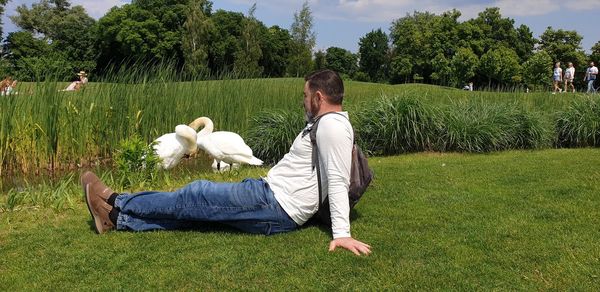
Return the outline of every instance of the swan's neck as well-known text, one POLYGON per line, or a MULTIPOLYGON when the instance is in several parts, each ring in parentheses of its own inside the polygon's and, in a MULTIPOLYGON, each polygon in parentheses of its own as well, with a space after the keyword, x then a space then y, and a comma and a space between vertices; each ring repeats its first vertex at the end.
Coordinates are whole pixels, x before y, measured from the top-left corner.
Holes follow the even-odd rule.
POLYGON ((176 135, 176 139, 186 148, 186 153, 190 154, 194 154, 197 150, 196 140, 197 136, 196 132, 193 128, 183 125, 178 125, 175 130, 176 135))
POLYGON ((205 117, 200 117, 193 121, 189 126, 195 130, 197 131, 201 126, 203 126, 202 130, 198 133, 198 136, 203 136, 212 133, 214 129, 214 125, 212 121, 209 118, 205 117))

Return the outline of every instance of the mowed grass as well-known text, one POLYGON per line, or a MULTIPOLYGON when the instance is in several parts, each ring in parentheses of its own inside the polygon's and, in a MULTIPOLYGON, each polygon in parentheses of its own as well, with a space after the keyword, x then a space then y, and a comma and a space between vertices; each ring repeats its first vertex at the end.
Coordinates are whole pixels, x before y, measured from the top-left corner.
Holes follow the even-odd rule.
MULTIPOLYGON (((357 257, 345 251, 328 252, 329 231, 313 226, 292 233, 267 237, 243 234, 229 228, 210 226, 197 231, 177 231, 140 233, 114 232, 99 236, 92 231, 87 210, 81 198, 71 210, 61 211, 45 208, 0 213, 0 290, 149 290, 210 290, 233 289, 264 290, 489 290, 599 290, 600 281, 600 149, 554 150, 502 152, 482 155, 422 153, 392 157, 372 157, 370 163, 376 174, 376 179, 354 211, 351 231, 355 237, 373 245, 373 255, 366 257, 357 257)), ((209 175, 210 179, 239 180, 246 176, 262 176, 268 169, 246 169, 232 175, 209 175)), ((206 176, 199 174, 178 181, 206 176)))

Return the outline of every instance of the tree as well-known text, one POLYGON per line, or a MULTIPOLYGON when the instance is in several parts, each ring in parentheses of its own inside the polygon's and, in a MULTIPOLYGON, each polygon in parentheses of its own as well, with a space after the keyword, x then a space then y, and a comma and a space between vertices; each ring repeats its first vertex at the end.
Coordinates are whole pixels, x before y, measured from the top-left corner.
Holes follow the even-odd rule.
POLYGON ((359 40, 359 53, 360 59, 359 66, 361 71, 366 73, 371 81, 376 82, 381 81, 386 79, 389 48, 389 40, 386 34, 380 29, 369 32, 359 40))
POLYGON ((241 49, 241 44, 240 40, 244 29, 244 21, 245 17, 242 13, 218 10, 211 17, 212 20, 215 26, 214 34, 211 35, 209 51, 209 66, 212 72, 216 74, 224 72, 232 72, 234 69, 234 64, 236 59, 236 55, 241 49))
POLYGON ((273 27, 261 29, 263 32, 261 38, 261 49, 263 53, 259 64, 264 68, 264 75, 274 77, 281 77, 285 75, 288 65, 288 61, 290 58, 292 40, 288 30, 280 28, 279 26, 271 26, 273 27))
POLYGON ((599 41, 592 47, 591 52, 590 59, 596 63, 594 64, 600 64, 600 41, 599 41))
POLYGON ((551 79, 553 67, 553 61, 551 56, 547 52, 542 50, 537 52, 531 56, 529 60, 523 64, 523 79, 525 83, 533 87, 540 85, 549 85, 551 79))
POLYGON ((37 56, 43 56, 48 54, 52 51, 51 45, 42 39, 35 38, 32 32, 26 31, 18 31, 9 33, 6 40, 3 51, 6 52, 7 58, 13 61, 23 58, 37 56))
MULTIPOLYGON (((175 61, 179 66, 184 64, 182 48, 183 25, 187 19, 189 6, 189 0, 140 0, 118 7, 114 7, 98 21, 97 40, 100 55, 98 59, 99 63, 107 65, 141 61, 148 62, 175 61)), ((205 9, 212 7, 207 0, 205 9)))
POLYGON ((3 34, 3 24, 1 20, 3 15, 4 15, 5 7, 9 0, 0 0, 0 39, 3 34))
POLYGON ((514 27, 514 20, 509 18, 503 18, 498 7, 494 7, 488 8, 478 14, 478 17, 468 21, 481 29, 484 37, 483 42, 484 53, 499 46, 503 46, 509 48, 514 48, 518 38, 518 34, 514 27))
POLYGON ((313 19, 309 4, 306 0, 299 12, 294 13, 294 21, 291 26, 291 34, 293 42, 291 50, 292 50, 288 67, 288 74, 296 77, 307 74, 312 69, 312 51, 315 45, 316 37, 313 28, 313 19))
MULTIPOLYGON (((210 35, 214 27, 213 23, 205 11, 210 2, 203 0, 191 0, 189 4, 189 8, 186 20, 183 25, 182 48, 185 63, 184 68, 186 72, 194 76, 200 74, 208 72, 208 59, 210 35)), ((210 14, 210 8, 208 10, 210 14)))
POLYGON ((336 47, 331 47, 326 50, 325 59, 325 64, 326 68, 330 69, 345 75, 352 76, 356 72, 358 68, 357 63, 357 57, 349 51, 342 48, 336 47))
POLYGON ((391 82, 393 83, 408 82, 411 76, 412 76, 413 68, 412 69, 413 64, 408 56, 395 56, 391 63, 390 74, 391 82))
POLYGON ((514 45, 515 52, 517 53, 520 58, 521 62, 525 62, 527 60, 532 56, 534 48, 538 40, 533 37, 533 33, 528 26, 524 25, 522 25, 517 28, 517 41, 514 45))
POLYGON ((320 50, 318 50, 314 55, 314 66, 313 70, 320 70, 326 68, 326 61, 325 56, 326 58, 326 54, 324 51, 320 50))
POLYGON ((581 44, 583 37, 575 31, 569 31, 560 29, 556 30, 552 29, 552 27, 548 27, 540 37, 540 42, 539 49, 547 52, 554 62, 573 62, 576 66, 581 65, 585 66, 585 54, 582 49, 581 44))
MULTIPOLYGON (((406 68, 405 60, 411 63, 412 72, 426 78, 426 80, 431 79, 431 74, 435 72, 432 60, 438 56, 442 56, 447 59, 453 56, 458 40, 458 19, 461 13, 456 10, 451 10, 440 15, 436 15, 428 12, 414 12, 413 15, 408 15, 393 22, 390 34, 393 46, 392 50, 393 58, 397 56, 402 56, 397 61, 402 60, 403 68, 406 68)), ((432 77, 439 78, 439 72, 432 77)), ((394 72, 395 77, 399 77, 398 72, 394 72)))
POLYGON ((479 64, 479 59, 475 53, 469 48, 459 48, 455 54, 452 58, 450 67, 452 72, 453 81, 459 85, 467 83, 468 81, 476 75, 476 71, 479 64))
POLYGON ((11 20, 18 26, 24 30, 30 32, 51 45, 52 51, 64 57, 69 65, 74 70, 91 70, 95 68, 96 53, 94 52, 95 32, 95 20, 88 15, 83 7, 79 5, 72 7, 68 1, 64 0, 42 0, 38 3, 33 3, 30 9, 24 4, 17 7, 17 15, 11 16, 11 20))
POLYGON ((431 73, 430 78, 438 84, 447 85, 451 78, 452 74, 450 61, 442 53, 438 53, 432 60, 432 68, 433 72, 431 73))
POLYGON ((54 52, 52 46, 43 39, 35 38, 32 32, 26 31, 11 32, 7 37, 3 50, 12 70, 10 74, 15 76, 18 80, 29 81, 43 80, 49 77, 67 78, 72 75, 72 66, 67 60, 66 55, 54 52))
POLYGON ((492 80, 496 81, 498 84, 513 83, 521 78, 520 73, 521 68, 518 56, 514 51, 514 50, 502 46, 490 50, 481 57, 479 68, 482 75, 488 78, 488 86, 492 87, 492 80))
POLYGON ((248 17, 243 20, 243 29, 241 37, 241 50, 235 54, 234 71, 244 77, 257 77, 261 75, 263 71, 263 67, 258 64, 262 56, 262 52, 259 41, 259 32, 260 26, 254 15, 256 8, 256 4, 253 4, 248 13, 248 17))

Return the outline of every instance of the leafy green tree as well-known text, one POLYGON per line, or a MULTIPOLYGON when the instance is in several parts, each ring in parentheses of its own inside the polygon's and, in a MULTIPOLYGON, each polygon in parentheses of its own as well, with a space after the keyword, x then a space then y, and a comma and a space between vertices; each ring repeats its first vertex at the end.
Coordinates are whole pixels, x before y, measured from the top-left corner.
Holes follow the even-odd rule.
POLYGON ((503 18, 500 12, 500 9, 496 7, 488 8, 479 13, 477 18, 472 19, 468 21, 478 27, 482 32, 484 37, 483 42, 483 51, 486 52, 499 46, 501 46, 513 48, 518 39, 518 34, 514 27, 514 20, 507 18, 503 18))
POLYGON ((451 65, 449 60, 442 53, 438 53, 432 61, 432 67, 433 71, 430 77, 432 80, 438 84, 447 85, 452 77, 451 65))
POLYGON ((43 39, 35 38, 32 32, 26 31, 9 32, 3 50, 11 70, 3 73, 14 75, 15 78, 24 81, 40 81, 50 77, 62 79, 72 77, 73 66, 67 60, 66 56, 58 52, 54 52, 52 46, 43 39))
POLYGON ((361 71, 366 73, 371 81, 376 82, 385 80, 387 75, 387 68, 389 52, 389 40, 387 35, 380 29, 369 32, 359 40, 359 53, 360 59, 359 66, 361 71))
POLYGON ((261 76, 264 68, 258 64, 262 56, 262 52, 259 41, 260 25, 258 21, 254 16, 256 8, 256 4, 253 4, 248 13, 248 17, 243 20, 243 28, 241 38, 241 49, 235 54, 234 71, 245 77, 256 77, 261 76))
POLYGON ((5 7, 9 0, 0 0, 0 39, 3 34, 3 24, 1 20, 3 15, 4 15, 5 7))
POLYGON ((291 49, 292 51, 288 65, 288 74, 297 77, 307 74, 313 66, 312 63, 312 51, 315 45, 316 37, 312 27, 314 22, 311 9, 307 1, 305 1, 300 11, 294 14, 294 21, 291 26, 291 34, 293 42, 291 49))
POLYGON ((472 52, 479 56, 483 55, 485 52, 486 41, 486 37, 482 28, 478 26, 475 22, 471 20, 460 24, 457 29, 457 35, 458 39, 457 46, 463 48, 470 48, 472 52))
POLYGON ((553 68, 553 61, 551 56, 547 52, 542 50, 537 52, 532 55, 528 61, 523 64, 523 79, 525 83, 529 86, 534 87, 541 85, 550 85, 553 68))
POLYGON ((517 28, 517 40, 514 46, 515 51, 520 58, 521 62, 528 60, 533 54, 535 46, 539 41, 533 37, 533 33, 529 27, 525 25, 522 25, 517 28))
POLYGON ((340 73, 348 76, 352 76, 356 72, 358 68, 357 61, 358 63, 357 56, 353 54, 349 51, 342 48, 336 47, 331 47, 326 50, 325 59, 325 67, 340 73))
POLYGON ((325 56, 326 58, 326 54, 324 51, 320 50, 318 50, 314 55, 314 66, 313 70, 320 70, 326 68, 326 61, 325 56))
POLYGON ((590 59, 596 63, 594 64, 600 64, 600 41, 599 41, 592 47, 591 52, 590 59))
POLYGON ((30 9, 24 4, 17 7, 17 15, 11 16, 11 20, 18 26, 24 30, 30 32, 51 45, 52 51, 59 55, 64 57, 69 65, 74 70, 80 69, 87 70, 91 70, 95 68, 96 51, 94 51, 95 33, 95 20, 88 15, 82 6, 77 6, 71 7, 70 1, 60 0, 42 0, 38 3, 33 3, 30 9))
MULTIPOLYGON (((412 73, 425 77, 427 81, 435 71, 432 60, 441 54, 446 60, 453 55, 458 39, 458 31, 460 12, 453 10, 444 13, 440 15, 436 15, 428 12, 417 12, 394 21, 391 28, 391 35, 393 55, 397 65, 401 63, 403 68, 412 68, 412 73), (411 66, 404 66, 407 59, 411 64, 411 66), (402 56, 398 60, 395 56, 402 56)), ((397 71, 392 73, 396 78, 400 76, 406 76, 403 71, 399 76, 399 72, 397 71)), ((439 72, 432 77, 439 78, 439 72)))
MULTIPOLYGON (((98 21, 97 40, 100 55, 98 59, 100 64, 119 64, 123 62, 148 61, 157 62, 174 60, 179 64, 183 64, 182 42, 183 30, 183 25, 187 19, 189 6, 189 0, 140 0, 118 7, 114 7, 98 21)), ((211 6, 207 0, 205 10, 209 10, 211 6)), ((210 11, 204 11, 205 14, 210 14, 210 11)))
POLYGON ((51 45, 46 42, 45 40, 34 37, 33 33, 28 31, 19 31, 15 32, 12 32, 8 34, 3 50, 6 54, 7 58, 16 63, 16 60, 28 57, 41 56, 49 54, 52 50, 51 45))
POLYGON ((520 74, 521 67, 519 63, 519 58, 515 51, 505 47, 501 46, 490 50, 483 55, 480 60, 479 70, 482 75, 488 78, 488 86, 491 87, 493 80, 499 84, 513 83, 521 79, 520 74))
POLYGON ((475 53, 469 48, 459 48, 456 52, 454 56, 452 57, 450 66, 451 68, 453 80, 457 85, 465 84, 476 75, 476 71, 479 64, 479 59, 475 53))
POLYGON ((285 75, 288 64, 288 60, 290 59, 292 39, 288 30, 280 28, 279 26, 273 26, 269 28, 264 27, 260 29, 263 31, 261 39, 261 49, 263 53, 259 64, 264 68, 264 75, 274 77, 281 77, 285 75))
POLYGON ((241 44, 240 40, 244 29, 243 25, 245 17, 242 13, 218 10, 211 17, 215 27, 214 33, 211 37, 209 51, 209 67, 211 68, 212 72, 216 74, 224 72, 233 72, 236 55, 241 49, 241 44))
POLYGON ((583 52, 581 44, 583 37, 575 31, 569 31, 560 29, 556 30, 549 26, 540 37, 540 41, 539 50, 546 51, 555 62, 559 61, 564 63, 571 62, 577 65, 585 65, 586 61, 585 53, 583 52))
POLYGON ((413 63, 411 61, 410 57, 406 56, 395 56, 391 63, 390 74, 391 82, 394 83, 409 82, 412 75, 413 69, 413 63))
POLYGON ((211 3, 205 0, 190 0, 187 18, 183 25, 182 47, 185 63, 184 67, 186 72, 193 75, 203 74, 208 72, 208 59, 210 35, 214 29, 214 25, 209 17, 205 12, 206 7, 211 3))

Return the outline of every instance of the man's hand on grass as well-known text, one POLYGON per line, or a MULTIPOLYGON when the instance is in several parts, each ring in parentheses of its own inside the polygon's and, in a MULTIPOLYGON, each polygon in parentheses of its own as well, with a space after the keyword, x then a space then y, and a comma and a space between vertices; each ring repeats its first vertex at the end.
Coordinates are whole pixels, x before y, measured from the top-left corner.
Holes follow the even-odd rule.
POLYGON ((332 240, 329 247, 329 251, 334 251, 337 247, 341 247, 353 252, 355 254, 359 256, 362 254, 369 255, 371 252, 371 247, 369 245, 354 239, 351 237, 345 237, 343 238, 339 238, 332 240))

